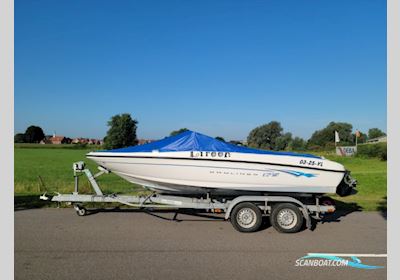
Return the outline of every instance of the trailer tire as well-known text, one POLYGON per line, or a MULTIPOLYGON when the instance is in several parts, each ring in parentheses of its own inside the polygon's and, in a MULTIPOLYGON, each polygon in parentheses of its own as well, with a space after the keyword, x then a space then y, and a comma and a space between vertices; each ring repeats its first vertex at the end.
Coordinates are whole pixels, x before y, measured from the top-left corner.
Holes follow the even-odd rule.
POLYGON ((258 231, 262 224, 262 214, 260 208, 254 204, 249 202, 244 202, 235 206, 232 211, 230 216, 230 220, 234 228, 240 232, 248 233, 249 232, 253 232, 258 231))
POLYGON ((271 213, 270 218, 271 225, 279 232, 284 233, 295 233, 299 231, 302 227, 304 218, 302 213, 297 205, 290 203, 279 203, 274 206, 271 213))

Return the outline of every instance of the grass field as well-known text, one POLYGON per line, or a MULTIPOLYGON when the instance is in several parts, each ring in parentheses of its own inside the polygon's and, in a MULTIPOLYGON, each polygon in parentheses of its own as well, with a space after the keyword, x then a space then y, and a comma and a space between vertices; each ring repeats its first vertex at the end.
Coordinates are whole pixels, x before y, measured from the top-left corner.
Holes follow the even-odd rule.
POLYGON ((355 195, 344 197, 333 196, 333 198, 344 202, 355 202, 364 210, 370 211, 373 210, 386 210, 387 182, 387 162, 379 159, 373 158, 342 157, 334 155, 325 155, 325 157, 342 164, 351 172, 352 177, 356 178, 358 182, 357 189, 358 193, 355 195))
MULTIPOLYGON (((14 177, 16 197, 21 197, 33 198, 40 194, 44 191, 39 182, 38 175, 42 177, 47 189, 52 192, 69 193, 73 191, 74 184, 72 168, 72 163, 77 161, 84 160, 94 174, 96 171, 96 165, 89 160, 86 160, 85 155, 90 150, 86 149, 54 148, 47 148, 43 146, 36 145, 31 147, 23 146, 16 146, 14 152, 15 158, 14 177)), ((364 210, 381 210, 386 207, 386 175, 387 171, 386 162, 378 159, 354 158, 345 158, 324 152, 325 157, 341 163, 348 169, 352 171, 352 176, 356 178, 359 183, 357 187, 358 194, 343 198, 335 196, 332 198, 348 203, 355 203, 364 210)), ((134 193, 143 192, 142 188, 129 183, 113 174, 99 176, 99 182, 102 188, 105 193, 134 193)), ((91 192, 90 186, 85 177, 81 177, 80 192, 87 193, 91 192)))
MULTIPOLYGON (((15 159, 14 178, 15 194, 19 195, 36 194, 43 192, 38 176, 41 176, 48 190, 52 192, 69 193, 73 190, 74 186, 72 163, 77 161, 84 160, 92 171, 96 173, 96 165, 91 161, 86 159, 85 154, 90 150, 58 149, 51 149, 25 148, 21 149, 17 148, 14 152, 15 159)), ((125 181, 113 174, 108 175, 99 177, 98 181, 101 185, 103 190, 107 193, 116 193, 129 190, 136 191, 140 188, 125 181)), ((90 186, 85 177, 82 177, 80 184, 80 192, 90 192, 90 186)))

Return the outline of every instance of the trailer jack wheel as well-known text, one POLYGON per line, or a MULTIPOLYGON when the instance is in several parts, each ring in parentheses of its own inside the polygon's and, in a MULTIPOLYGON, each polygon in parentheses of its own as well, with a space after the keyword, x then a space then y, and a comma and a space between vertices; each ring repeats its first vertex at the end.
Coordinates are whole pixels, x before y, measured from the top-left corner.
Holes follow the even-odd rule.
POLYGON ((85 216, 87 213, 87 209, 84 207, 80 205, 75 205, 74 207, 78 216, 85 216))

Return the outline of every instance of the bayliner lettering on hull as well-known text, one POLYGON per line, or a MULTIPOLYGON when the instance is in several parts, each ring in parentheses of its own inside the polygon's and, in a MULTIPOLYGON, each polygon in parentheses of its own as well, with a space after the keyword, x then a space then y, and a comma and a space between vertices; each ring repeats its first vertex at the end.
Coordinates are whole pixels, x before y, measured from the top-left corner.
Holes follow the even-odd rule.
POLYGON ((214 151, 210 152, 196 151, 191 151, 190 154, 191 157, 194 158, 201 158, 199 157, 205 158, 203 157, 212 158, 230 158, 230 152, 218 152, 214 151))

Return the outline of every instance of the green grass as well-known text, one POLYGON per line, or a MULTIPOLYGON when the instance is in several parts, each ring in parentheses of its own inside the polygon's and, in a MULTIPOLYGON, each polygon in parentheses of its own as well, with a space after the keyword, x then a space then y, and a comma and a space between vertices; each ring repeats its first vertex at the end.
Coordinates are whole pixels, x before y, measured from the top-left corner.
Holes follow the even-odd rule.
MULTIPOLYGON (((72 163, 78 161, 82 160, 86 162, 94 174, 96 171, 96 165, 91 161, 86 159, 85 155, 89 150, 79 149, 47 148, 47 145, 40 149, 37 145, 33 147, 16 147, 14 151, 15 159, 15 172, 14 177, 16 198, 26 198, 41 194, 44 190, 40 185, 38 178, 39 174, 43 179, 47 189, 52 192, 69 193, 73 191, 74 184, 72 168, 72 163)), ((347 203, 357 203, 364 211, 381 210, 386 207, 386 177, 387 169, 386 162, 378 159, 374 159, 346 157, 340 157, 330 153, 324 152, 322 155, 329 159, 339 162, 352 172, 352 176, 356 178, 359 183, 357 187, 358 194, 342 198, 337 196, 333 196, 334 199, 347 203)), ((99 176, 98 182, 105 193, 136 193, 144 191, 141 187, 129 183, 113 174, 99 176)), ((85 193, 91 192, 91 187, 84 176, 80 182, 80 192, 85 193)))
POLYGON ((358 194, 346 197, 340 197, 336 196, 332 198, 345 202, 354 202, 361 206, 363 210, 381 210, 386 209, 387 183, 387 162, 376 158, 341 157, 337 156, 328 155, 325 157, 342 164, 351 172, 352 177, 356 178, 358 182, 357 188, 358 194))
MULTIPOLYGON (((52 192, 69 193, 73 192, 74 184, 72 165, 73 162, 84 160, 94 174, 96 171, 96 164, 89 160, 86 160, 85 155, 89 150, 58 149, 16 148, 14 151, 15 160, 14 173, 14 191, 16 195, 24 195, 39 194, 44 191, 37 176, 41 176, 45 184, 47 190, 52 192)), ((138 191, 139 187, 129 183, 113 174, 108 174, 98 178, 99 183, 105 193, 116 193, 127 192, 129 193, 138 191)), ((90 186, 86 178, 82 176, 80 182, 80 193, 90 192, 90 186)))

